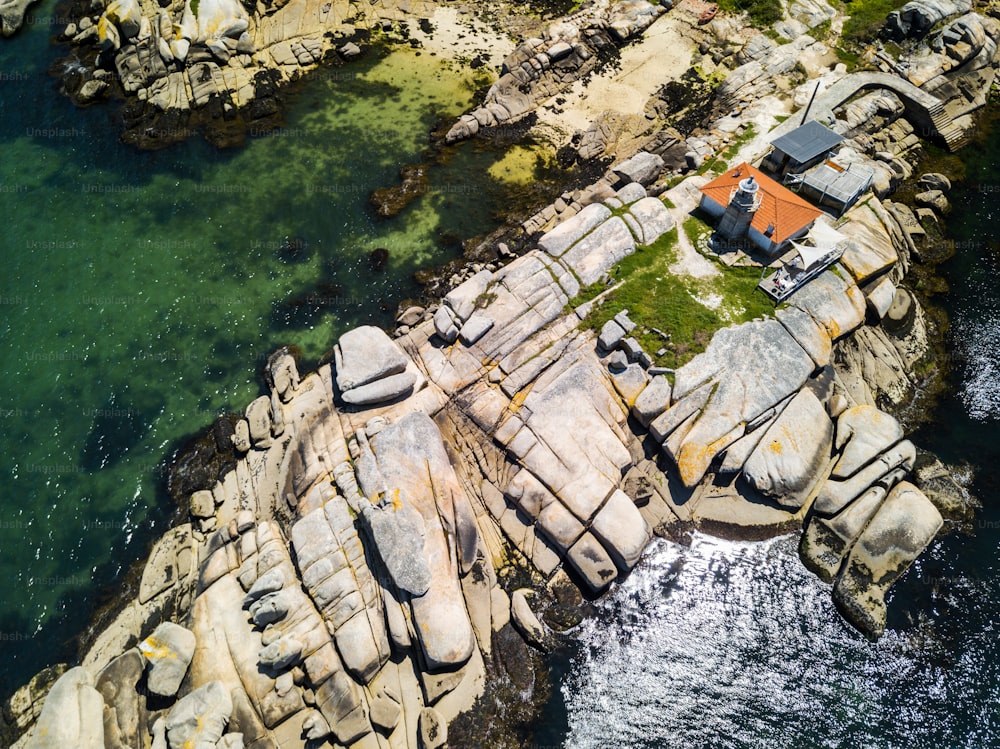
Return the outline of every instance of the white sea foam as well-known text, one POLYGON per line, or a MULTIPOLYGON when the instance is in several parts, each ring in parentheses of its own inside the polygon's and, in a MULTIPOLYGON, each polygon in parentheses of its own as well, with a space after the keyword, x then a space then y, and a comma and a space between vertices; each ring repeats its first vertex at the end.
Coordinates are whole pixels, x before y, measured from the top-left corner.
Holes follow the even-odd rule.
POLYGON ((965 360, 964 373, 959 394, 970 416, 980 421, 985 421, 1000 418, 1000 319, 995 317, 974 319, 960 317, 955 324, 960 342, 961 351, 965 360))

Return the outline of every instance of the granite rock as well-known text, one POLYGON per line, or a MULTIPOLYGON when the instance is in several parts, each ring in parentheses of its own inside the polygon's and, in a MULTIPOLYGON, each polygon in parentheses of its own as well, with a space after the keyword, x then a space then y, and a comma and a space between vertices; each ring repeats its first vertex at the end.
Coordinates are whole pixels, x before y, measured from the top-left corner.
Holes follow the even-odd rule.
POLYGON ((169 622, 164 622, 157 627, 152 634, 138 645, 138 649, 148 664, 148 689, 154 694, 164 697, 173 697, 179 689, 193 656, 196 643, 194 634, 189 630, 179 625, 169 622))

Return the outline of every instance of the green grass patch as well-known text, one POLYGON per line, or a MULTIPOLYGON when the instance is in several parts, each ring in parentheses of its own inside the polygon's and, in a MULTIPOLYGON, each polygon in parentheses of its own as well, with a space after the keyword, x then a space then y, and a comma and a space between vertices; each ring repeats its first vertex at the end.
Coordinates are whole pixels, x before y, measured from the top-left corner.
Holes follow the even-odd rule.
POLYGON ((818 41, 827 41, 831 35, 832 25, 832 19, 828 19, 820 23, 815 26, 807 32, 811 36, 818 41))
MULTIPOLYGON (((641 247, 612 270, 613 281, 622 283, 582 322, 582 327, 597 331, 618 312, 626 309, 637 327, 633 334, 658 365, 676 369, 705 349, 716 331, 727 326, 774 314, 774 308, 766 296, 755 290, 761 271, 755 268, 730 268, 720 265, 720 275, 710 279, 698 279, 673 274, 669 267, 676 261, 677 227, 649 247, 641 247), (654 328, 668 335, 669 341, 655 332, 654 328), (656 355, 662 349, 666 350, 663 355, 656 355)), ((574 303, 593 298, 607 288, 601 283, 584 290, 574 303)), ((702 221, 695 219, 698 223, 690 231, 701 231, 702 221)), ((688 219, 683 229, 689 232, 688 219)))
POLYGON ((767 27, 776 22, 782 20, 783 16, 781 5, 773 0, 718 0, 718 4, 721 10, 735 13, 746 12, 755 26, 759 28, 767 27))
POLYGON ((846 65, 848 72, 854 72, 858 67, 860 60, 860 54, 855 52, 846 50, 840 46, 835 46, 833 50, 839 60, 846 65))
POLYGON ((701 240, 712 233, 713 229, 708 223, 700 218, 696 213, 692 213, 684 220, 683 229, 690 243, 697 248, 701 240))
POLYGON ((697 175, 702 175, 711 170, 722 168, 728 168, 728 162, 737 155, 740 149, 756 135, 755 125, 751 122, 741 135, 736 138, 726 149, 707 160, 696 170, 697 175))
POLYGON ((845 9, 850 17, 845 21, 841 36, 845 42, 855 45, 864 45, 878 36, 885 22, 887 15, 904 4, 902 0, 853 0, 845 3, 845 9))

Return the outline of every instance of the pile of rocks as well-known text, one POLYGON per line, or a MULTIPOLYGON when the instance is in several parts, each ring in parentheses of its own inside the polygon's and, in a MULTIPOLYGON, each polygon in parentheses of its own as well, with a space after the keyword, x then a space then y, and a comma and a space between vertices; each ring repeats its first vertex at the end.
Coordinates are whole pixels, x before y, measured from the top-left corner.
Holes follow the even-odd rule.
POLYGON ((382 329, 371 326, 363 326, 345 333, 340 339, 334 350, 337 374, 336 381, 341 397, 346 404, 360 406, 387 402, 411 394, 418 381, 418 373, 408 369, 409 362, 400 349, 382 329))
POLYGON ((235 0, 172 0, 150 5, 133 0, 114 0, 106 5, 98 4, 64 28, 63 38, 75 48, 74 76, 66 78, 68 92, 78 104, 87 104, 113 92, 124 96, 131 104, 125 113, 126 138, 145 147, 162 146, 187 137, 196 125, 216 123, 205 132, 215 138, 233 137, 220 122, 241 122, 267 125, 278 109, 274 99, 282 85, 299 77, 321 63, 347 62, 363 52, 352 40, 358 36, 357 23, 378 26, 402 15, 398 8, 379 6, 366 14, 357 14, 348 0, 245 4, 235 0))
POLYGON ((892 34, 901 39, 907 37, 922 36, 940 22, 951 16, 972 11, 973 3, 969 0, 916 0, 906 3, 902 8, 889 13, 886 23, 886 29, 892 34))

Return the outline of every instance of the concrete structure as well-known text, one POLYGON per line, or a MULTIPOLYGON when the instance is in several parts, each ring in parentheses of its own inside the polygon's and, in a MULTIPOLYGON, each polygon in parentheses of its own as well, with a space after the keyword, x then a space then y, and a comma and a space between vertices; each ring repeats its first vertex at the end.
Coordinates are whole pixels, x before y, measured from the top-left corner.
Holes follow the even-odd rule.
MULTIPOLYGON (((953 152, 968 142, 962 130, 953 123, 941 100, 900 77, 888 73, 872 72, 860 72, 846 75, 827 89, 818 94, 809 111, 815 119, 830 121, 834 119, 833 110, 862 91, 877 89, 886 89, 894 92, 905 105, 909 119, 928 134, 936 134, 953 152)), ((777 138, 794 131, 800 124, 797 114, 776 127, 772 133, 777 138)))

